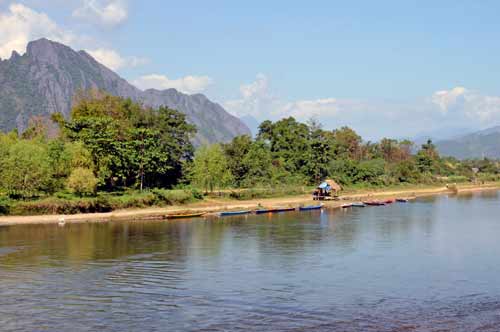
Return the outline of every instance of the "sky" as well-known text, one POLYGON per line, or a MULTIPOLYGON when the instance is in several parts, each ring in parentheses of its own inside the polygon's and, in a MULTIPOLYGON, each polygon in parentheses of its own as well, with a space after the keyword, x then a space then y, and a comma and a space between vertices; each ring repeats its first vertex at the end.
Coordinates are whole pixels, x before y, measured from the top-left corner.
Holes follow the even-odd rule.
POLYGON ((13 50, 24 54, 28 41, 44 37, 64 43, 77 50, 83 49, 141 89, 154 88, 175 88, 185 93, 203 93, 236 116, 251 116, 259 121, 292 116, 303 122, 315 118, 326 130, 348 125, 368 139, 376 140, 382 137, 409 137, 452 129, 469 130, 485 128, 500 124, 500 44, 498 40, 500 33, 500 2, 496 1, 304 1, 253 1, 85 0, 0 0, 0 58, 7 59, 13 50))

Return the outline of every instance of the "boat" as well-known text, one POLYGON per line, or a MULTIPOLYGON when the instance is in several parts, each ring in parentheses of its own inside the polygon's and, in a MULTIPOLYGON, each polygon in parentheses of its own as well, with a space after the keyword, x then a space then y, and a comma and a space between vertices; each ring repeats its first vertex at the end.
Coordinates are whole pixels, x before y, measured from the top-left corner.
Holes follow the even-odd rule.
POLYGON ((272 213, 285 212, 291 211, 295 211, 295 208, 272 208, 270 209, 260 209, 255 211, 256 214, 272 213))
POLYGON ((352 207, 352 203, 345 203, 347 204, 342 204, 341 207, 344 208, 348 208, 352 207))
POLYGON ((220 211, 219 216, 229 216, 242 215, 249 214, 252 212, 249 210, 243 210, 239 211, 229 211, 221 212, 220 211))
POLYGON ((191 213, 189 214, 170 214, 165 216, 167 220, 168 219, 176 219, 193 218, 202 216, 206 213, 191 213))
POLYGON ((366 205, 365 203, 361 202, 355 202, 351 204, 353 208, 354 207, 365 207, 366 205))
POLYGON ((318 205, 303 206, 299 207, 299 211, 317 210, 318 210, 324 207, 323 203, 318 205))
POLYGON ((395 202, 395 199, 391 198, 391 199, 384 200, 383 202, 386 204, 391 204, 395 202))
POLYGON ((386 203, 381 201, 367 201, 363 202, 365 205, 370 206, 381 206, 386 205, 386 203))
POLYGON ((405 203, 409 202, 409 199, 405 198, 396 198, 396 202, 405 203))

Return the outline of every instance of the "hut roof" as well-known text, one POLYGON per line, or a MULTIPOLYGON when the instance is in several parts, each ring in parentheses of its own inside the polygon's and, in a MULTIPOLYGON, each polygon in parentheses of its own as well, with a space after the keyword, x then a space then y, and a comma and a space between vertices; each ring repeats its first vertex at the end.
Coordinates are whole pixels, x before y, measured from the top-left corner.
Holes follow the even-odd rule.
POLYGON ((336 191, 340 191, 341 190, 341 186, 335 182, 335 181, 331 179, 328 179, 324 181, 332 188, 332 189, 336 191))

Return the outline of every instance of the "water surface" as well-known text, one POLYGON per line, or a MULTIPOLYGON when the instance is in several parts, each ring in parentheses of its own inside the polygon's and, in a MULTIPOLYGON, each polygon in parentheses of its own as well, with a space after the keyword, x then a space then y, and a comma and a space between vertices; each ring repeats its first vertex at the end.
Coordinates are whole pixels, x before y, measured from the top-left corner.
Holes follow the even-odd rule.
POLYGON ((175 222, 121 222, 102 224, 37 225, 0 227, 0 331, 367 331, 500 331, 500 201, 497 191, 463 196, 423 198, 407 204, 352 209, 286 213, 272 216, 242 216, 211 220, 197 219, 175 222))

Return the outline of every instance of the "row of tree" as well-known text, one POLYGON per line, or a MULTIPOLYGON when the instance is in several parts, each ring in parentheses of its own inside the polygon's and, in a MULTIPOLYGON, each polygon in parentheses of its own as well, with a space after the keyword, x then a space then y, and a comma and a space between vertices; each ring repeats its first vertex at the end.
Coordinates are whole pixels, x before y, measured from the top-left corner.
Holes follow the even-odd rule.
POLYGON ((228 143, 200 147, 195 151, 191 142, 197 128, 187 122, 184 114, 165 107, 157 109, 145 108, 130 100, 93 91, 78 95, 68 121, 59 114, 54 115, 51 122, 34 118, 29 128, 20 135, 16 132, 0 134, 0 192, 15 198, 39 197, 61 191, 68 191, 80 195, 92 195, 99 191, 114 191, 126 188, 169 188, 179 185, 191 185, 209 191, 229 187, 234 188, 272 186, 284 184, 314 184, 329 176, 344 185, 364 183, 372 185, 429 182, 444 177, 456 176, 472 178, 475 170, 480 173, 499 174, 499 167, 496 162, 488 160, 462 162, 451 158, 441 158, 432 142, 422 145, 416 153, 412 142, 405 140, 383 139, 379 143, 366 142, 352 129, 345 127, 331 131, 322 129, 318 122, 301 123, 290 117, 275 122, 265 121, 260 125, 258 135, 254 138, 247 136, 236 137, 228 143))
POLYGON ((331 177, 343 185, 367 184, 372 185, 391 185, 401 183, 428 183, 450 180, 472 180, 478 175, 474 171, 494 177, 500 172, 499 163, 487 159, 481 160, 460 161, 453 158, 442 158, 430 140, 417 149, 411 141, 385 138, 376 143, 366 142, 351 128, 345 127, 331 131, 322 129, 318 122, 301 123, 290 117, 275 122, 265 121, 259 126, 259 132, 255 139, 245 136, 236 137, 230 143, 218 144, 198 150, 195 156, 192 177, 194 183, 208 190, 218 187, 240 187, 273 186, 284 184, 315 184, 327 177, 331 177))

